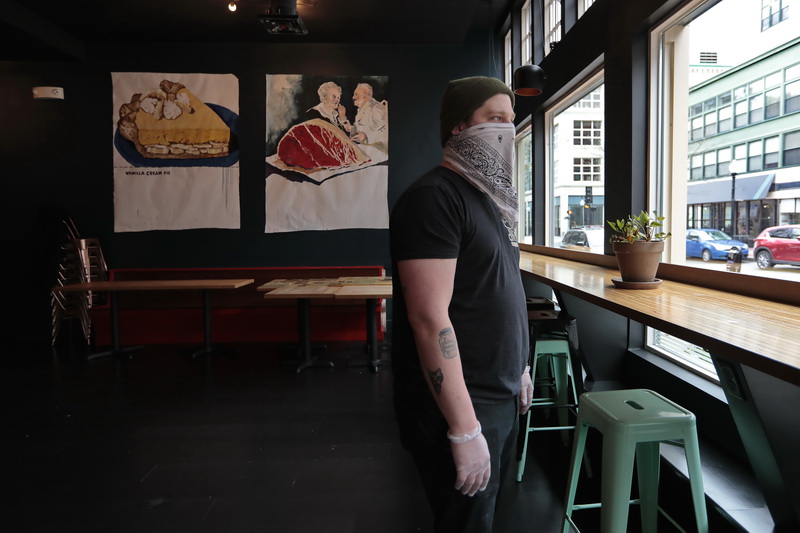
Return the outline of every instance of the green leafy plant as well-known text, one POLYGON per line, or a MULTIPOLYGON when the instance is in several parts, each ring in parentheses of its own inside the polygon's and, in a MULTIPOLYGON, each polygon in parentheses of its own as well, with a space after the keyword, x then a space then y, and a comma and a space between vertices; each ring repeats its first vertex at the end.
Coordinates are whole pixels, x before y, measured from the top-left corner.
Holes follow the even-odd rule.
POLYGON ((671 236, 671 232, 662 232, 664 216, 659 216, 656 211, 653 211, 652 218, 647 212, 643 211, 638 215, 631 215, 625 220, 608 221, 609 226, 617 233, 611 237, 611 242, 625 242, 632 243, 638 241, 654 241, 663 240, 671 236))

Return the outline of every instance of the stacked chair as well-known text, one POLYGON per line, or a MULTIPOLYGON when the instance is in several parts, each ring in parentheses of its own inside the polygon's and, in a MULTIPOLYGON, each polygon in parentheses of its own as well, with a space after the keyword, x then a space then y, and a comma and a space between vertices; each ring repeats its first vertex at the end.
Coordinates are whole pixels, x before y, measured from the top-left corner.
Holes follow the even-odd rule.
MULTIPOLYGON (((61 245, 61 257, 58 268, 55 284, 60 286, 91 281, 106 280, 108 276, 108 268, 98 240, 81 238, 72 220, 66 216, 63 222, 67 240, 61 245)), ((88 345, 91 341, 91 324, 89 309, 105 303, 105 295, 101 293, 84 292, 68 293, 51 290, 51 313, 52 317, 51 342, 55 346, 63 321, 68 320, 76 320, 80 323, 82 335, 88 345)))

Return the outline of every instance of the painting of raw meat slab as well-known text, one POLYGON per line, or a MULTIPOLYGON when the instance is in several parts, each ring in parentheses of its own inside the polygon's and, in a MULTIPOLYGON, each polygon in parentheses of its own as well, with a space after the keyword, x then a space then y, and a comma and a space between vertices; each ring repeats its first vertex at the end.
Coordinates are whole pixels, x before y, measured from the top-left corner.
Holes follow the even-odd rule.
POLYGON ((265 233, 360 228, 388 229, 388 207, 387 194, 389 149, 388 138, 388 78, 384 76, 267 75, 265 204, 266 208, 265 233))

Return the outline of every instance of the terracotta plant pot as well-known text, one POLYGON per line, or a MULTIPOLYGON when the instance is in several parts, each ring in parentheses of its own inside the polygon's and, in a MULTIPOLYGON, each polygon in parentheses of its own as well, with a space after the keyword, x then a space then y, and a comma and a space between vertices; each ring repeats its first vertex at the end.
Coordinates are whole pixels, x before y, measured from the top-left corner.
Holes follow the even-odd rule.
POLYGON ((633 243, 623 242, 614 242, 613 247, 617 260, 622 280, 626 282, 653 282, 656 278, 658 268, 665 243, 661 241, 637 241, 633 243))

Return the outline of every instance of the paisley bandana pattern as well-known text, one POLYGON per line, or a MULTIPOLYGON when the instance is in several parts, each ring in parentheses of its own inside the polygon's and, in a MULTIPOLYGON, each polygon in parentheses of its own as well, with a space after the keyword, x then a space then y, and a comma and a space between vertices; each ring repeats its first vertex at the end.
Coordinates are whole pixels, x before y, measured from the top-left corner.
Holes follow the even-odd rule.
POLYGON ((517 246, 516 230, 518 223, 518 195, 513 183, 513 167, 515 144, 515 127, 511 124, 484 123, 473 126, 451 136, 447 141, 444 148, 444 160, 474 186, 488 195, 497 207, 512 244, 517 246))

